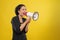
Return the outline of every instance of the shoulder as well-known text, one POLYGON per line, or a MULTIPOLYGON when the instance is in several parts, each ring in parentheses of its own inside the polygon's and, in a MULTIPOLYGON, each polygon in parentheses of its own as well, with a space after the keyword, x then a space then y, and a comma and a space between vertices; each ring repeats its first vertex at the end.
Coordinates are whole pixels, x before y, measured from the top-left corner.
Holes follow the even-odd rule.
POLYGON ((17 17, 18 16, 14 16, 13 18, 12 16, 12 20, 16 19, 17 17))
POLYGON ((12 17, 11 21, 13 21, 17 19, 17 16, 13 16, 15 17, 12 17))

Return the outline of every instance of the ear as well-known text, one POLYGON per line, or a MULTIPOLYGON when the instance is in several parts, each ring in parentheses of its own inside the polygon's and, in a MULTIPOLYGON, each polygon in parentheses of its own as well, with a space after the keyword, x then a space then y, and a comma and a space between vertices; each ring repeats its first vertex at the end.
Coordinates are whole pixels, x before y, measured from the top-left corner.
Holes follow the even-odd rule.
POLYGON ((19 13, 20 13, 19 9, 18 12, 19 13))

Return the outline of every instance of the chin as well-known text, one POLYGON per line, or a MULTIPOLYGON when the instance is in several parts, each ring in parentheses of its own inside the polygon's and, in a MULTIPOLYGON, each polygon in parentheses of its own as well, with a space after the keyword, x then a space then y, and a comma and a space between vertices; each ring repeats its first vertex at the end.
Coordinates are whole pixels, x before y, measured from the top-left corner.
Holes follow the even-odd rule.
POLYGON ((22 17, 23 17, 23 15, 19 15, 22 17))

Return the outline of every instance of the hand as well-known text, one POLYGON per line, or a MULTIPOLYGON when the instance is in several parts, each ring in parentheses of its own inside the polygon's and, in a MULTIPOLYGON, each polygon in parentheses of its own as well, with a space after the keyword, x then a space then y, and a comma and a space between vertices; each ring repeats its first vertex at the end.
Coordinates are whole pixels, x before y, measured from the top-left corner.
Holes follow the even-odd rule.
POLYGON ((26 23, 29 23, 31 19, 31 17, 27 17, 26 21, 28 22, 26 23))

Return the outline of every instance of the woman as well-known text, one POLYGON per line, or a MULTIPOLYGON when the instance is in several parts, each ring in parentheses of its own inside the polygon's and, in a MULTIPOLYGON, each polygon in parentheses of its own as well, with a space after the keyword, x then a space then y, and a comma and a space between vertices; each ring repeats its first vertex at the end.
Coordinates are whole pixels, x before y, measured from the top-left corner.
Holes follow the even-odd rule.
POLYGON ((21 4, 17 6, 15 10, 16 16, 13 17, 11 21, 13 29, 13 39, 11 40, 27 40, 26 35, 27 30, 28 32, 28 25, 30 22, 31 18, 29 17, 25 18, 27 19, 23 18, 24 14, 22 14, 26 12, 26 8, 25 5, 21 4))

